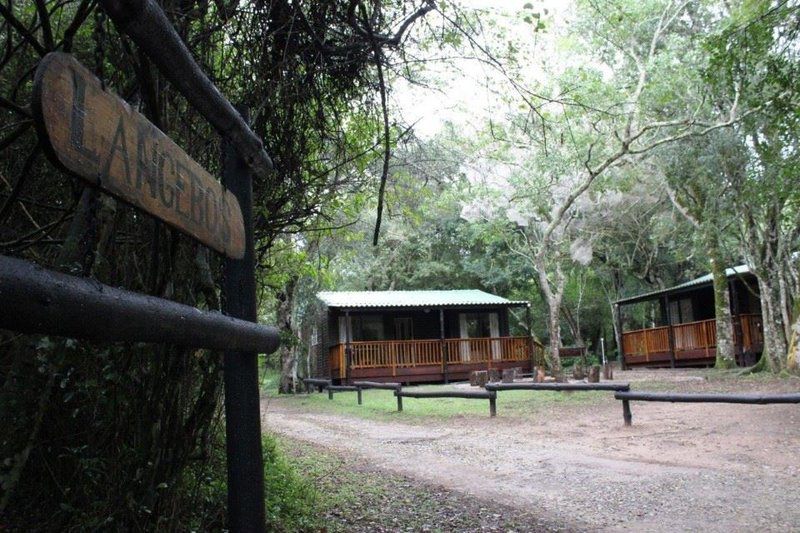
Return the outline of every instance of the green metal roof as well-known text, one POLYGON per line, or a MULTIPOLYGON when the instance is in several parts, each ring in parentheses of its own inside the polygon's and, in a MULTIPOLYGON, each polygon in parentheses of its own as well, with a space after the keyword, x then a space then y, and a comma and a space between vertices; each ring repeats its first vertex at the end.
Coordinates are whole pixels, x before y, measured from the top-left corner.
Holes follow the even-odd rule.
POLYGON ((509 306, 528 305, 527 301, 513 301, 479 290, 412 290, 410 291, 325 291, 317 293, 317 297, 329 307, 345 308, 426 307, 447 307, 493 305, 504 305, 509 306))
MULTIPOLYGON (((629 304, 649 300, 668 293, 679 292, 692 288, 698 288, 705 285, 709 285, 713 283, 713 274, 708 274, 669 288, 653 291, 621 299, 617 300, 615 304, 629 304)), ((726 269, 726 276, 729 278, 736 276, 747 274, 751 272, 747 265, 741 265, 726 269)))

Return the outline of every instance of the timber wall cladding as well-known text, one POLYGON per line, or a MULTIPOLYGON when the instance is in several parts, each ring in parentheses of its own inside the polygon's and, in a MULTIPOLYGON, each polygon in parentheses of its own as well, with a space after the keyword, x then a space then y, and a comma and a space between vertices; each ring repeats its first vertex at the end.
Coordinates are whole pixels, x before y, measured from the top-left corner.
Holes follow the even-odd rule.
POLYGON ((103 89, 100 81, 71 55, 55 52, 49 54, 41 61, 36 73, 32 105, 39 134, 54 162, 110 194, 152 214, 168 224, 231 258, 240 259, 244 254, 245 243, 242 213, 236 198, 174 142, 144 117, 116 95, 103 89))

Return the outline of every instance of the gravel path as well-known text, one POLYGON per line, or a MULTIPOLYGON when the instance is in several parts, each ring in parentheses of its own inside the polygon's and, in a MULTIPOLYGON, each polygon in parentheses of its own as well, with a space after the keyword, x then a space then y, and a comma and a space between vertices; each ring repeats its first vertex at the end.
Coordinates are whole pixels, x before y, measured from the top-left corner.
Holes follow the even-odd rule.
MULTIPOLYGON (((509 505, 570 529, 617 531, 800 531, 798 464, 800 453, 800 407, 796 405, 748 406, 705 404, 633 403, 634 426, 623 427, 620 404, 609 395, 599 394, 593 403, 561 404, 523 418, 503 417, 501 395, 498 418, 469 417, 422 421, 373 421, 345 415, 302 411, 293 399, 271 399, 264 407, 265 425, 275 432, 361 460, 369 466, 469 496, 483 502, 509 505)), ((658 373, 658 380, 669 380, 672 390, 709 390, 703 377, 684 372, 658 373)), ((743 386, 763 390, 783 390, 798 383, 760 382, 743 386)), ((633 383, 653 378, 643 372, 618 376, 633 383)))

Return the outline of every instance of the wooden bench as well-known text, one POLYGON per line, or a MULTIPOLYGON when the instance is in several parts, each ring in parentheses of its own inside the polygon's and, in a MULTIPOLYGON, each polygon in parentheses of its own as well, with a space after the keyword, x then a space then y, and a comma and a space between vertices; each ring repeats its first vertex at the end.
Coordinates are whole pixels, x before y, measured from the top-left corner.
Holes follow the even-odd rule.
POLYGON ((415 398, 455 398, 478 399, 488 399, 490 407, 490 417, 496 417, 496 391, 484 390, 486 391, 411 391, 400 389, 396 389, 395 394, 397 401, 398 411, 402 411, 402 397, 415 398))
POLYGON ((621 391, 615 393, 615 399, 622 400, 624 424, 629 427, 632 423, 632 414, 630 408, 630 401, 646 401, 680 403, 722 403, 745 404, 779 404, 800 403, 800 393, 776 394, 742 394, 720 393, 672 393, 650 392, 627 392, 621 391))

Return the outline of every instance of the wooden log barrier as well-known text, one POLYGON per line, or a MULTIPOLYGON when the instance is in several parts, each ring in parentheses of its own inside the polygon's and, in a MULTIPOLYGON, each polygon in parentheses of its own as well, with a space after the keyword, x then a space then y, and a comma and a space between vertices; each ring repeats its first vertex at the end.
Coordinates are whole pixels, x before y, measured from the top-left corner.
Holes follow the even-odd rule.
POLYGON ((93 280, 69 275, 46 269, 21 259, 0 256, 0 328, 31 334, 45 334, 101 341, 166 343, 197 348, 271 353, 278 347, 279 339, 277 329, 224 315, 217 312, 202 311, 190 306, 105 285, 93 280))
POLYGON ((496 391, 491 390, 479 391, 411 391, 399 389, 395 391, 395 395, 398 399, 398 411, 402 411, 402 404, 401 400, 403 397, 414 398, 454 398, 477 399, 488 399, 490 406, 490 417, 496 417, 496 400, 497 396, 496 391))
POLYGON ((542 391, 604 391, 625 392, 630 390, 630 385, 627 383, 487 383, 484 388, 488 391, 527 390, 542 391))
POLYGON ((328 392, 328 397, 332 401, 334 392, 359 392, 360 397, 360 390, 358 387, 351 385, 328 385, 326 388, 328 392))
POLYGON ((320 393, 325 389, 332 384, 331 380, 327 379, 315 378, 303 378, 303 381, 307 388, 310 384, 310 386, 315 386, 320 393))
POLYGON ((723 403, 763 405, 768 404, 781 404, 800 403, 800 393, 772 394, 743 394, 721 393, 671 393, 649 392, 634 392, 620 391, 615 393, 615 399, 621 400, 623 405, 623 416, 625 425, 629 427, 632 423, 632 414, 630 408, 630 401, 645 401, 679 403, 723 403))
MULTIPOLYGON (((401 383, 391 382, 381 382, 359 381, 355 381, 351 383, 358 388, 358 404, 362 406, 362 390, 368 389, 389 390, 395 390, 393 391, 401 390, 402 386, 401 383)), ((398 405, 398 410, 402 411, 401 401, 398 405)))

